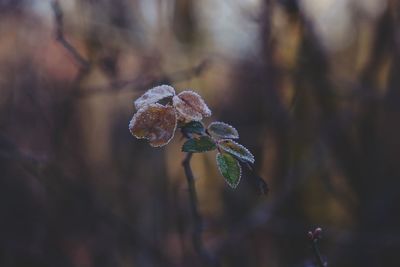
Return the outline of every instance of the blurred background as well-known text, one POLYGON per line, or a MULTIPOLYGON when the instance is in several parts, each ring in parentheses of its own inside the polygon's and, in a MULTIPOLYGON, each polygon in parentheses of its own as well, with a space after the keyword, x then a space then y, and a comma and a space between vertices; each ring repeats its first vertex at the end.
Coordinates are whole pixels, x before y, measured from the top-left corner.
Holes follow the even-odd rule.
POLYGON ((154 85, 171 84, 179 91, 190 88, 200 93, 213 111, 213 117, 205 121, 220 120, 235 126, 241 135, 239 142, 248 147, 256 157, 256 172, 266 180, 270 190, 268 196, 260 195, 252 178, 245 174, 236 190, 230 189, 216 169, 214 152, 193 156, 192 165, 195 174, 199 208, 204 222, 203 236, 205 247, 223 266, 316 266, 307 232, 318 226, 324 229, 320 249, 329 266, 399 266, 398 252, 400 248, 400 116, 400 3, 394 0, 62 0, 55 2, 44 0, 0 0, 0 266, 75 266, 84 267, 97 266, 207 266, 193 247, 191 238, 194 227, 186 181, 181 164, 184 154, 179 151, 183 140, 178 136, 165 148, 151 148, 145 141, 132 138, 127 126, 134 113, 133 100, 154 85))

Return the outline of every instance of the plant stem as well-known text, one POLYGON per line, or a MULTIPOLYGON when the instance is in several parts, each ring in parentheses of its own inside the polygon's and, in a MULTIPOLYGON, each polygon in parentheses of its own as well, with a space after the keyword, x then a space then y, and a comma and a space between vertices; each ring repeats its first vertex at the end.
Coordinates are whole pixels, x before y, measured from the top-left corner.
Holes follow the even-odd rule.
POLYGON ((194 222, 194 228, 192 234, 192 241, 194 248, 197 253, 202 259, 206 265, 211 266, 219 266, 219 261, 209 253, 204 246, 203 239, 202 240, 203 223, 202 218, 198 210, 197 199, 197 195, 193 173, 190 164, 191 159, 193 153, 188 152, 186 155, 182 163, 187 181, 188 185, 190 201, 191 210, 194 222))
POLYGON ((323 259, 322 261, 322 257, 319 250, 318 246, 317 242, 318 244, 318 239, 313 239, 312 241, 311 239, 313 251, 318 265, 320 267, 326 267, 326 263, 324 263, 323 259))
POLYGON ((74 46, 73 46, 65 39, 63 25, 64 27, 63 18, 63 12, 59 3, 58 0, 54 0, 51 4, 53 10, 54 18, 56 25, 55 33, 56 35, 56 39, 70 54, 83 69, 87 70, 90 66, 90 62, 81 55, 74 46))

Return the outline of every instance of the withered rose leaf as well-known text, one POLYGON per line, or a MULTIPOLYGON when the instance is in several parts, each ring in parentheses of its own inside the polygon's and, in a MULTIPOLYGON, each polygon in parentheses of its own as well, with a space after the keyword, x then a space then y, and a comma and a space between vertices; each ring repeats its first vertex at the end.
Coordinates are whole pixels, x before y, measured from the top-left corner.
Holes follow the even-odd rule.
POLYGON ((183 122, 198 121, 202 120, 202 114, 198 112, 189 105, 185 103, 182 99, 177 96, 173 96, 173 104, 177 111, 177 114, 178 120, 183 122))
POLYGON ((170 97, 175 95, 175 91, 173 87, 166 85, 160 85, 148 90, 147 92, 137 99, 134 103, 136 109, 138 110, 142 108, 147 105, 153 104, 167 97, 170 97))
POLYGON ((178 120, 186 122, 195 121, 200 121, 203 117, 207 117, 211 116, 211 111, 203 100, 200 95, 192 91, 184 91, 173 97, 173 104, 177 111, 178 120))
POLYGON ((138 111, 133 117, 129 124, 129 128, 131 132, 136 138, 143 139, 148 139, 151 146, 156 147, 160 147, 166 145, 173 138, 177 123, 176 115, 174 107, 170 106, 164 106, 157 103, 153 104, 147 105, 140 109, 138 111))

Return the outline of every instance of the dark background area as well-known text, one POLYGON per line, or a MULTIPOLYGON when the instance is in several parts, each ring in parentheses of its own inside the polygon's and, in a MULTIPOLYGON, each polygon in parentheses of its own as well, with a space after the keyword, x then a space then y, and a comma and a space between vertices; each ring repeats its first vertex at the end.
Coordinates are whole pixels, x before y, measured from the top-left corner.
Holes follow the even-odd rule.
POLYGON ((214 152, 194 156, 192 162, 196 180, 199 208, 204 220, 203 236, 206 249, 225 266, 316 266, 307 233, 318 226, 324 229, 320 249, 329 266, 399 266, 398 252, 400 248, 400 90, 400 2, 393 0, 131 0, 61 0, 54 10, 51 0, 0 0, 0 266, 83 266, 205 266, 192 246, 193 223, 186 180, 181 164, 185 155, 179 151, 183 140, 178 136, 165 148, 152 148, 144 141, 131 136, 127 126, 134 113, 133 100, 153 86, 165 83, 174 86, 179 91, 189 88, 201 94, 213 112, 212 118, 205 121, 221 120, 233 125, 239 130, 241 143, 250 149, 256 157, 256 171, 269 183, 269 196, 259 195, 253 181, 245 175, 235 191, 230 188, 216 170, 214 152))

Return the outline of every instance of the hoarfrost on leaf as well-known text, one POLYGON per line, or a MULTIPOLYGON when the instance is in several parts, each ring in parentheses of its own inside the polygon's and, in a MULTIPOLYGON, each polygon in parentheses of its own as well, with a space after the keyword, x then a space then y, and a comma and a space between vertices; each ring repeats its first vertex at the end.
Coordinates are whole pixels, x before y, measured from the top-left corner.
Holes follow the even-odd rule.
POLYGON ((177 111, 177 120, 186 123, 192 121, 201 121, 202 119, 202 114, 198 112, 185 103, 182 99, 177 96, 173 96, 173 104, 177 111))
POLYGON ((235 139, 239 138, 239 135, 237 130, 232 126, 226 123, 222 122, 212 122, 208 127, 208 131, 214 138, 223 139, 235 139))
POLYGON ((232 188, 236 188, 240 181, 241 177, 241 167, 239 163, 234 157, 227 153, 218 153, 216 157, 217 165, 220 172, 225 179, 225 180, 232 188))
POLYGON ((194 134, 202 135, 205 133, 205 129, 203 124, 199 121, 192 121, 190 122, 185 124, 181 126, 181 129, 183 133, 187 135, 194 134))
POLYGON ((157 103, 153 104, 147 105, 140 109, 138 111, 133 117, 129 124, 129 128, 131 132, 136 138, 141 139, 148 139, 151 146, 156 147, 160 147, 166 145, 173 138, 175 130, 177 125, 176 114, 174 108, 170 106, 164 106, 157 103))
POLYGON ((236 157, 242 161, 246 161, 252 163, 254 163, 255 159, 251 152, 248 149, 241 145, 229 139, 223 139, 218 142, 218 144, 220 148, 236 157))
POLYGON ((202 120, 203 117, 207 117, 211 116, 211 111, 203 100, 200 95, 192 91, 184 91, 173 97, 173 104, 177 111, 178 115, 178 120, 183 122, 198 121, 202 120))
POLYGON ((173 87, 166 85, 160 85, 148 90, 147 92, 137 99, 134 103, 136 109, 138 110, 147 105, 153 104, 165 98, 174 96, 175 95, 175 91, 173 87))
POLYGON ((206 136, 200 136, 202 137, 190 139, 185 142, 182 147, 182 151, 185 152, 199 153, 202 152, 211 151, 217 148, 216 143, 210 137, 206 136))

